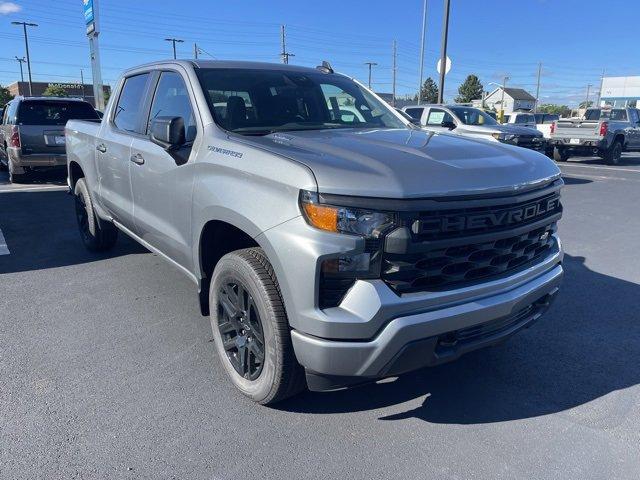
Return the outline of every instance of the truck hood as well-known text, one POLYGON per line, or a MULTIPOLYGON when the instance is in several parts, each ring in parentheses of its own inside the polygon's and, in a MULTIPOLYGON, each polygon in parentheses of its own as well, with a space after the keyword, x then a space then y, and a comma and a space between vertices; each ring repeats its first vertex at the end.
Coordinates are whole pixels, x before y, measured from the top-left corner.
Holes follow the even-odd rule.
POLYGON ((464 138, 454 135, 407 129, 343 129, 276 133, 261 137, 245 137, 248 143, 294 160, 308 166, 315 176, 320 192, 325 193, 391 198, 419 198, 439 196, 468 195, 520 191, 534 188, 560 176, 560 171, 554 163, 542 154, 525 149, 488 141, 464 138))
POLYGON ((463 125, 457 128, 465 131, 477 133, 484 133, 488 134, 497 133, 502 133, 518 135, 526 135, 541 136, 540 132, 537 129, 529 127, 504 124, 502 125, 479 126, 467 125, 463 125))

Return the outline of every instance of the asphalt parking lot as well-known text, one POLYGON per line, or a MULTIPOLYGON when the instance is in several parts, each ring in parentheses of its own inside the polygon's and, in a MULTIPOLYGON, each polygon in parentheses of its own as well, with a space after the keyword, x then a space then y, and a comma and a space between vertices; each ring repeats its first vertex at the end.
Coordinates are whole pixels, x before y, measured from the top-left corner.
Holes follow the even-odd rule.
POLYGON ((604 166, 599 159, 580 159, 563 165, 565 215, 559 228, 564 242, 566 275, 562 291, 551 311, 537 324, 498 347, 471 353, 457 362, 366 387, 343 392, 302 395, 271 408, 257 406, 236 393, 216 361, 208 319, 200 316, 193 286, 183 275, 123 235, 111 253, 98 255, 85 252, 76 229, 72 198, 65 193, 62 179, 39 179, 32 185, 8 186, 4 171, 0 177, 0 478, 269 478, 604 479, 636 479, 640 477, 640 219, 640 155, 626 154, 619 166, 604 166))

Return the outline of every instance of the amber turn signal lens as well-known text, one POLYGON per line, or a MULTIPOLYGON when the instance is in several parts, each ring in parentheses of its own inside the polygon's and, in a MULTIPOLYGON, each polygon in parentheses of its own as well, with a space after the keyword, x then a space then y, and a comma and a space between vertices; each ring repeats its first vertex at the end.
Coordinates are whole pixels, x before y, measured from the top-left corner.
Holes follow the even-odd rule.
POLYGON ((338 210, 334 207, 309 203, 304 203, 303 207, 308 220, 316 228, 337 233, 338 210))

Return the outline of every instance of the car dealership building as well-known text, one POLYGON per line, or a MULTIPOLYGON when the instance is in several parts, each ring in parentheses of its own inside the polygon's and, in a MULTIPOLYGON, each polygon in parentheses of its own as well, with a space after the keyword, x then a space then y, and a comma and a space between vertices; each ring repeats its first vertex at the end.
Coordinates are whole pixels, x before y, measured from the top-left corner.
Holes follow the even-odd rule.
POLYGON ((602 86, 600 94, 600 106, 608 105, 616 107, 640 107, 640 76, 627 76, 625 77, 604 77, 602 81, 602 86))

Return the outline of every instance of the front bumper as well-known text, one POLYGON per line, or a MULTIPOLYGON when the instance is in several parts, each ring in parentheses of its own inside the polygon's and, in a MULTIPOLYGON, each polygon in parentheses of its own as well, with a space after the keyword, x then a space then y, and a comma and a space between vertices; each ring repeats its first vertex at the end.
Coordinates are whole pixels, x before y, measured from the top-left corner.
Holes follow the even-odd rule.
POLYGON ((326 390, 329 385, 342 386, 351 382, 396 375, 420 368, 455 360, 465 353, 502 342, 521 329, 533 323, 545 312, 556 295, 563 275, 562 266, 558 264, 550 271, 522 286, 495 296, 422 313, 396 318, 390 321, 374 339, 364 342, 336 341, 318 338, 295 331, 292 332, 293 345, 299 362, 311 373, 312 389, 326 390))
POLYGON ((556 247, 534 265, 504 277, 448 290, 397 294, 382 280, 357 280, 339 306, 322 310, 317 305, 318 263, 338 252, 362 251, 361 239, 353 236, 327 233, 309 227, 300 216, 265 232, 256 238, 271 260, 280 284, 292 331, 292 340, 297 359, 307 369, 310 389, 323 390, 391 375, 455 359, 468 351, 501 341, 540 317, 556 294, 563 275, 561 243, 555 234, 556 247), (469 335, 469 329, 481 330, 481 336, 469 335), (452 344, 452 334, 461 336, 452 344))

